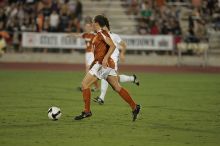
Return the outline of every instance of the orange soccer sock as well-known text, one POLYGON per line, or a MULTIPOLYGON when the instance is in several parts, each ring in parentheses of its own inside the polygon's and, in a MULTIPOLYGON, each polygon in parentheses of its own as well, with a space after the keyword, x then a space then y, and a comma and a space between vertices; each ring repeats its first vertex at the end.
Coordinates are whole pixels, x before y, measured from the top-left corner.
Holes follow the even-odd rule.
POLYGON ((84 111, 86 112, 90 112, 90 103, 91 93, 90 88, 86 88, 88 89, 84 89, 82 90, 84 102, 85 107, 84 111))
POLYGON ((136 104, 131 97, 127 91, 123 88, 120 88, 122 89, 118 92, 121 97, 129 104, 133 111, 136 107, 136 104))

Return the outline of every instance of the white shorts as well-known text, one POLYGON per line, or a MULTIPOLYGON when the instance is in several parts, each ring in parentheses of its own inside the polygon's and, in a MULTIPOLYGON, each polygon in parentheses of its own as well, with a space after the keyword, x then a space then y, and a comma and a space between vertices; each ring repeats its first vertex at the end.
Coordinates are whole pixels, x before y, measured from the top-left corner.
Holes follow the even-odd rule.
POLYGON ((101 64, 97 63, 93 65, 93 66, 89 71, 90 74, 95 76, 99 79, 107 79, 108 76, 117 76, 116 70, 108 67, 107 68, 103 68, 101 64))
POLYGON ((87 52, 86 51, 85 56, 86 65, 90 66, 94 60, 94 54, 91 52, 87 52))

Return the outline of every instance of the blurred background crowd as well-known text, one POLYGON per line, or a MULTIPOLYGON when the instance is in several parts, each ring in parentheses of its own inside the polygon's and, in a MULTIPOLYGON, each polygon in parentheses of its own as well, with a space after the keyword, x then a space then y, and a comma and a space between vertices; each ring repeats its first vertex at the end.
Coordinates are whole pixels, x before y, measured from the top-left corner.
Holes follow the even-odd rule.
POLYGON ((197 42, 203 39, 207 34, 207 28, 210 26, 216 30, 220 30, 220 0, 166 0, 168 1, 162 0, 124 0, 127 4, 124 6, 128 8, 128 14, 134 14, 139 24, 137 29, 138 33, 142 35, 149 34, 153 35, 162 34, 171 34, 177 36, 181 36, 183 32, 180 24, 182 20, 180 16, 182 12, 180 7, 185 7, 192 11, 184 18, 188 20, 188 25, 186 33, 186 41, 193 42, 197 42))
MULTIPOLYGON (((170 34, 175 36, 175 42, 177 43, 181 41, 181 39, 188 42, 197 42, 207 39, 207 28, 211 27, 216 31, 220 30, 220 0, 149 0, 118 0, 123 2, 122 5, 126 10, 125 15, 132 16, 137 23, 136 30, 136 34, 145 35, 170 34), (185 17, 181 17, 182 13, 181 7, 185 7, 191 10, 189 14, 185 17), (185 31, 181 24, 182 18, 188 23, 185 31)), ((83 1, 77 0, 0 0, 0 38, 4 38, 8 42, 14 46, 19 46, 21 41, 21 32, 83 32, 83 18, 87 16, 83 16, 83 1)), ((90 0, 93 1, 99 2, 102 0, 90 0)))
POLYGON ((82 30, 80 23, 82 19, 82 5, 80 0, 73 1, 69 0, 0 0, 0 36, 6 39, 9 44, 12 44, 15 49, 18 50, 20 45, 21 39, 21 32, 81 32, 82 30))
POLYGON ((82 5, 80 1, 58 0, 9 0, 7 1, 1 0, 0 7, 0 29, 10 31, 17 31, 13 29, 17 29, 23 31, 35 31, 40 32, 44 31, 55 32, 68 32, 72 31, 76 32, 80 32, 80 22, 82 18, 82 5))

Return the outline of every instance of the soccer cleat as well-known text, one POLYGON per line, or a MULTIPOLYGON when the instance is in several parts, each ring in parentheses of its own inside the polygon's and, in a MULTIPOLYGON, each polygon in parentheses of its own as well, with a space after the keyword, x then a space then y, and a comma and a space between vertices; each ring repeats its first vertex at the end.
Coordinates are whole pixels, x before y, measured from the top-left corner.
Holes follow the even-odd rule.
POLYGON ((140 105, 136 105, 136 106, 135 110, 132 111, 133 119, 134 122, 137 118, 138 113, 139 115, 140 109, 140 105))
POLYGON ((140 85, 139 80, 138 80, 136 75, 135 74, 133 75, 134 79, 133 83, 137 85, 138 87, 140 85))
POLYGON ((99 103, 101 105, 105 104, 104 103, 104 102, 101 98, 100 99, 98 95, 96 98, 93 98, 93 101, 99 103))
POLYGON ((85 118, 91 117, 92 115, 91 111, 89 112, 85 112, 83 111, 80 115, 75 117, 74 119, 77 120, 81 120, 85 118))

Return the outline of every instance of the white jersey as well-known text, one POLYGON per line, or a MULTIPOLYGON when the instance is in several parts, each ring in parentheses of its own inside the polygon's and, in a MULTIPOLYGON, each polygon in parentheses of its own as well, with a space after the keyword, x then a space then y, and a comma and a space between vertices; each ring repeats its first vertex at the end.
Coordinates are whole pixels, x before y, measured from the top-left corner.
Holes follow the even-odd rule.
POLYGON ((118 34, 112 33, 110 32, 109 34, 112 40, 116 47, 114 51, 111 56, 112 59, 116 62, 118 62, 119 58, 120 50, 119 52, 120 44, 120 43, 122 40, 118 34))

